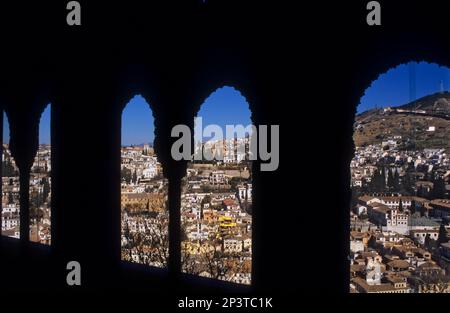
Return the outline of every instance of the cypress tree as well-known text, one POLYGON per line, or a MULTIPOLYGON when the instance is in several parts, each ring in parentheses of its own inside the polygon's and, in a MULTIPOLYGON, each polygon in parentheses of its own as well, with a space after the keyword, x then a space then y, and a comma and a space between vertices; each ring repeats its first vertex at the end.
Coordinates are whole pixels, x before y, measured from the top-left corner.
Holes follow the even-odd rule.
POLYGON ((394 191, 398 192, 400 189, 400 180, 398 171, 396 170, 393 178, 394 184, 394 191))
POLYGON ((437 238, 438 245, 443 244, 441 243, 446 243, 448 239, 447 236, 447 232, 444 223, 441 223, 439 230, 438 239, 437 238))
POLYGON ((431 238, 429 233, 427 233, 425 238, 424 243, 425 247, 429 248, 431 243, 431 238))
POLYGON ((394 188, 394 178, 392 172, 392 171, 393 170, 389 169, 388 170, 387 185, 389 190, 393 190, 394 188))
POLYGON ((133 182, 136 183, 137 183, 137 176, 136 169, 133 174, 133 182))
POLYGON ((445 187, 445 183, 443 179, 441 178, 437 178, 433 183, 433 189, 432 194, 434 199, 441 199, 445 198, 445 194, 446 192, 445 187))
POLYGON ((412 199, 411 204, 410 210, 411 214, 414 214, 416 211, 416 203, 414 199, 413 201, 412 199))
POLYGON ((386 168, 382 167, 381 174, 380 188, 380 192, 384 192, 386 187, 386 176, 385 169, 386 168))
POLYGON ((426 209, 424 205, 422 205, 420 209, 420 213, 421 217, 425 216, 427 213, 426 209))
POLYGON ((41 179, 43 180, 43 197, 44 201, 46 200, 50 192, 50 186, 48 180, 45 178, 41 179))

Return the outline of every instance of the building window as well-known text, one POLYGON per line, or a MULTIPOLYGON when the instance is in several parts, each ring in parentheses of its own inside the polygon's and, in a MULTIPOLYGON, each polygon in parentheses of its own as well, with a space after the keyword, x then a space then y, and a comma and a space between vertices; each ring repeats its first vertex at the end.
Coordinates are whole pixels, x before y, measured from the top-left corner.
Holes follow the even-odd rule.
POLYGON ((36 242, 49 245, 51 244, 51 105, 49 104, 41 115, 39 126, 39 135, 38 149, 32 166, 30 172, 29 192, 30 220, 30 241, 36 242))
POLYGON ((154 119, 148 104, 142 96, 137 95, 127 104, 122 114, 121 173, 121 257, 123 261, 138 263, 162 268, 167 267, 169 251, 168 232, 169 215, 167 203, 168 197, 168 181, 164 178, 161 164, 154 149, 154 119))
POLYGON ((20 238, 20 188, 19 169, 16 164, 10 150, 10 129, 7 115, 4 112, 3 117, 3 132, 2 167, 2 227, 1 232, 3 236, 16 238, 20 238))
POLYGON ((236 90, 230 87, 224 87, 217 90, 206 99, 197 115, 194 125, 195 154, 192 161, 188 163, 187 172, 182 185, 181 212, 181 227, 182 271, 185 273, 242 284, 251 284, 252 248, 252 163, 249 159, 249 144, 251 133, 251 123, 249 106, 244 97, 236 90), (247 128, 248 132, 234 133, 226 132, 227 126, 238 124, 247 128), (222 128, 222 134, 208 134, 201 132, 214 124, 222 128))

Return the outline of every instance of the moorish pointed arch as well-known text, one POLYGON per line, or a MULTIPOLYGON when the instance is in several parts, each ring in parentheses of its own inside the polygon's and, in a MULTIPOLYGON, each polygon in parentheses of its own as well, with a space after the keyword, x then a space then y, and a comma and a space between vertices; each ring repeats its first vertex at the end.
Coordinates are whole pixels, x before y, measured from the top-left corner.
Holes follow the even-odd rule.
POLYGON ((11 153, 10 146, 10 127, 7 114, 4 111, 3 116, 3 133, 2 156, 2 203, 1 207, 2 209, 1 213, 2 225, 1 232, 2 236, 10 237, 20 239, 20 180, 19 169, 11 153))
POLYGON ((122 116, 121 163, 121 259, 125 261, 163 268, 167 267, 169 255, 169 240, 168 227, 169 223, 168 196, 168 181, 163 175, 163 169, 154 148, 155 135, 154 130, 154 120, 151 108, 142 96, 138 95, 130 100, 123 110, 122 116))
POLYGON ((183 180, 181 197, 181 257, 182 271, 189 274, 241 284, 251 284, 252 250, 252 163, 249 157, 249 151, 251 132, 251 114, 248 103, 241 93, 232 87, 224 86, 211 94, 202 105, 195 119, 194 126, 194 135, 195 151, 192 161, 188 163, 186 176, 183 180), (216 129, 214 135, 202 133, 204 129, 210 127, 216 129), (226 131, 237 125, 246 131, 232 132, 226 131))
POLYGON ((393 67, 377 77, 365 91, 358 106, 354 122, 353 139, 355 150, 350 166, 350 185, 352 193, 350 205, 350 259, 351 269, 349 286, 352 292, 374 292, 409 293, 434 288, 432 282, 422 278, 427 275, 419 263, 417 255, 407 258, 397 253, 386 253, 387 250, 406 251, 418 251, 432 262, 434 280, 448 280, 438 262, 431 261, 431 257, 437 250, 443 239, 438 239, 442 211, 448 212, 448 172, 450 168, 449 152, 450 148, 450 69, 434 63, 420 62, 409 62, 393 67), (363 270, 355 270, 362 259, 364 259, 363 270), (369 252, 371 257, 367 258, 364 254, 369 252))
POLYGON ((30 170, 29 193, 30 238, 30 241, 51 245, 51 196, 52 192, 51 187, 52 182, 51 175, 52 169, 51 164, 51 104, 48 104, 41 115, 39 123, 38 146, 34 160, 30 170))

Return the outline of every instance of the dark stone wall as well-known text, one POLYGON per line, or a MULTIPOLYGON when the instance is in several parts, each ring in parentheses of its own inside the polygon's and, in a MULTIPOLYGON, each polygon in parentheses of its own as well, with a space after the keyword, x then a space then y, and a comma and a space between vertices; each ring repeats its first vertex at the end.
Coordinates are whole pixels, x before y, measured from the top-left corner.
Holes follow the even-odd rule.
POLYGON ((76 292, 93 291, 175 295, 237 292, 280 295, 286 305, 292 301, 291 294, 346 294, 348 287, 348 245, 349 163, 353 153, 352 127, 356 105, 370 83, 390 68, 409 61, 427 61, 450 67, 450 5, 448 1, 382 1, 382 27, 368 27, 365 22, 365 1, 318 3, 299 2, 297 7, 275 1, 149 1, 129 1, 82 1, 82 27, 70 27, 65 24, 65 2, 2 3, 0 22, 1 48, 0 69, 0 103, 10 119, 12 152, 21 171, 23 217, 27 214, 27 177, 36 150, 39 117, 47 104, 52 103, 52 247, 46 250, 28 243, 1 238, 0 287, 5 290, 25 292, 75 292, 65 284, 67 261, 78 260, 82 266, 82 285, 76 292), (192 126, 194 116, 210 93, 224 85, 234 86, 249 102, 254 124, 280 124, 280 168, 274 172, 254 171, 253 248, 253 286, 246 288, 179 275, 179 227, 180 182, 186 164, 170 159, 171 127, 182 122, 192 126), (121 113, 126 103, 136 94, 142 94, 151 106, 156 124, 156 148, 170 183, 171 238, 169 272, 162 272, 123 266, 120 262, 120 141, 121 113))

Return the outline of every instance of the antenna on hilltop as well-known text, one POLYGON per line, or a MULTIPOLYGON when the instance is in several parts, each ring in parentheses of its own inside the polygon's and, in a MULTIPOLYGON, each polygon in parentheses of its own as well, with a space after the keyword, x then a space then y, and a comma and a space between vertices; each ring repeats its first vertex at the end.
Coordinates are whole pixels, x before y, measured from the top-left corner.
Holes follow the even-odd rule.
POLYGON ((416 98, 416 63, 414 62, 410 62, 409 65, 409 97, 410 102, 413 102, 416 98))

